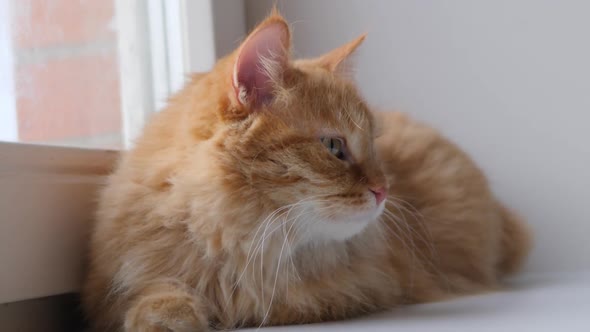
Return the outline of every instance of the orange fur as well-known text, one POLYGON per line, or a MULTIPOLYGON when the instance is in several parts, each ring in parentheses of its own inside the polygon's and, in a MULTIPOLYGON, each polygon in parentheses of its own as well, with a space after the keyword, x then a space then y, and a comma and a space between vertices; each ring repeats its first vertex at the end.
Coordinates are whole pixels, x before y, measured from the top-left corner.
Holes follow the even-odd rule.
POLYGON ((498 278, 517 269, 526 254, 530 241, 524 225, 494 198, 482 173, 464 153, 433 130, 396 113, 371 113, 351 82, 339 73, 340 63, 361 43, 362 37, 316 60, 291 61, 288 57, 290 38, 286 22, 276 11, 256 29, 238 50, 219 61, 210 73, 194 77, 149 124, 133 150, 124 155, 102 194, 91 242, 89 269, 83 291, 85 311, 96 330, 155 331, 203 331, 210 328, 306 323, 347 318, 403 304, 437 300, 455 294, 491 290, 498 286, 498 278), (318 139, 326 134, 345 138, 350 158, 345 161, 333 157, 318 139), (256 59, 248 42, 274 47, 271 58, 256 59), (370 189, 387 185, 388 195, 383 214, 370 189), (260 61, 260 72, 235 74, 250 61, 260 61), (261 84, 251 75, 269 79, 257 90, 246 84, 261 84), (272 93, 272 100, 267 100, 265 93, 272 93))

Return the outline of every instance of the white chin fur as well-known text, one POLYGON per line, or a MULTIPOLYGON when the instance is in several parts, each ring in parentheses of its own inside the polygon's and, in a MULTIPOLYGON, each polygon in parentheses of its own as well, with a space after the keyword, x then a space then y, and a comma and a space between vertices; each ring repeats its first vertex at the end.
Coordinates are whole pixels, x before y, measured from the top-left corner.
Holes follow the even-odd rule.
POLYGON ((318 220, 308 224, 308 240, 312 241, 316 240, 327 240, 344 241, 362 232, 368 225, 376 220, 380 216, 384 209, 384 201, 373 212, 362 214, 352 216, 338 220, 318 220))

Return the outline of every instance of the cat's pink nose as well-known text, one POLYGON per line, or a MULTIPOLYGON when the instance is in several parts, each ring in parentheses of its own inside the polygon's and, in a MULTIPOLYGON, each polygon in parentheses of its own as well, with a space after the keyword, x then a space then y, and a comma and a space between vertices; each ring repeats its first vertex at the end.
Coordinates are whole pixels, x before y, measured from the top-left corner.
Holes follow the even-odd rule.
POLYGON ((369 189, 375 196, 377 205, 378 205, 386 198, 387 194, 385 187, 381 186, 382 187, 369 188, 369 189))

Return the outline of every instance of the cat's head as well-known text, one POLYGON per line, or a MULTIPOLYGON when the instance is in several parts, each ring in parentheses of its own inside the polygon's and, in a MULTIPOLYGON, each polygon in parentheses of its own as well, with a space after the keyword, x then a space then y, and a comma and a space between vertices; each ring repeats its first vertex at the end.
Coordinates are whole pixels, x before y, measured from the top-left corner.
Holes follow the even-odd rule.
POLYGON ((387 182, 376 158, 374 146, 374 120, 366 104, 346 74, 346 60, 363 40, 364 35, 316 59, 294 60, 290 59, 291 39, 288 23, 278 14, 273 13, 257 27, 233 53, 218 63, 213 73, 222 83, 201 82, 201 87, 213 95, 213 90, 220 88, 223 92, 218 102, 214 134, 217 140, 215 158, 225 180, 222 191, 238 201, 242 200, 244 208, 265 208, 266 222, 291 222, 310 238, 343 240, 357 234, 382 213, 387 192, 387 182))

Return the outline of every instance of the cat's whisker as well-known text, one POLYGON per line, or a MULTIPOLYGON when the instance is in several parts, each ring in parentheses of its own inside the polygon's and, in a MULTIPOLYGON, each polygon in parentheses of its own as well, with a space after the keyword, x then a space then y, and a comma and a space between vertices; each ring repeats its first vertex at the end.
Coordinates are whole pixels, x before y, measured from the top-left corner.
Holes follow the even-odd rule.
MULTIPOLYGON (((448 281, 448 279, 445 274, 441 271, 440 270, 432 260, 432 259, 427 256, 424 254, 414 246, 415 253, 413 250, 412 252, 412 256, 414 260, 415 258, 415 254, 419 254, 417 255, 422 259, 422 263, 423 263, 429 266, 432 270, 434 272, 440 277, 448 281)), ((383 212, 388 211, 383 215, 394 219, 389 219, 395 224, 396 224, 395 220, 399 221, 392 212, 387 209, 383 212)), ((396 226, 399 230, 399 226, 396 225, 396 226)))
MULTIPOLYGON (((285 218, 288 218, 288 216, 293 209, 299 206, 308 201, 317 197, 322 197, 325 195, 318 195, 310 197, 301 200, 296 203, 291 204, 285 207, 289 207, 289 209, 286 213, 285 218)), ((275 231, 281 227, 281 224, 273 229, 269 233, 269 234, 265 236, 265 239, 272 235, 275 231)), ((329 202, 329 200, 315 200, 315 202, 329 202)), ((260 244, 260 240, 258 246, 254 249, 256 250, 260 244)), ((270 222, 273 223, 274 221, 270 222)))
POLYGON ((412 204, 405 200, 397 196, 392 196, 388 197, 388 202, 395 204, 396 201, 402 204, 396 205, 412 215, 423 230, 426 236, 428 236, 428 240, 432 240, 432 235, 430 232, 429 228, 425 226, 424 220, 425 222, 425 216, 416 208, 412 204), (408 206, 411 210, 405 207, 408 206))
MULTIPOLYGON (((267 237, 266 238, 266 233, 270 224, 274 222, 278 218, 273 218, 271 223, 267 223, 267 226, 265 226, 262 236, 261 243, 259 247, 260 257, 260 274, 261 290, 261 294, 262 306, 264 307, 265 300, 264 291, 264 285, 265 287, 264 278, 264 244, 267 237)), ((292 207, 290 208, 289 208, 287 213, 291 211, 292 207)))
MULTIPOLYGON (((299 230, 303 227, 304 227, 309 223, 311 219, 305 219, 302 224, 299 219, 301 219, 300 218, 309 214, 313 213, 313 211, 307 211, 303 210, 299 215, 295 217, 289 230, 287 234, 287 238, 288 237, 290 233, 292 228, 294 227, 293 232, 293 238, 296 238, 299 230)), ((298 280, 301 280, 301 277, 294 263, 292 254, 293 252, 291 248, 290 249, 290 253, 289 257, 293 268, 297 275, 298 280)), ((291 245, 289 240, 287 242, 290 248, 291 245)))
POLYGON ((236 284, 239 283, 239 282, 245 271, 253 256, 251 256, 251 252, 254 246, 253 245, 257 236, 262 228, 265 227, 266 224, 272 220, 272 217, 278 213, 279 213, 290 206, 287 205, 279 208, 274 211, 261 223, 260 224, 257 229, 250 244, 247 255, 247 261, 246 266, 236 284))
MULTIPOLYGON (((422 252, 418 247, 414 241, 414 239, 411 233, 410 234, 411 227, 409 230, 406 226, 406 233, 404 233, 406 236, 410 241, 412 245, 412 259, 416 260, 415 259, 417 254, 423 259, 428 260, 428 263, 432 263, 422 252)), ((395 214, 388 210, 387 209, 385 214, 389 217, 390 217, 397 229, 401 232, 403 232, 402 231, 399 225, 402 221, 395 214)), ((419 236, 419 234, 414 231, 413 233, 419 236)), ((407 224, 407 220, 406 222, 405 219, 403 221, 407 224)))
POLYGON ((396 220, 397 221, 397 225, 400 225, 404 227, 407 233, 406 234, 407 237, 411 242, 414 248, 416 248, 413 235, 420 235, 415 231, 414 231, 408 223, 403 213, 400 213, 401 217, 401 219, 400 220, 399 216, 387 209, 385 209, 384 212, 390 214, 392 218, 396 220))
POLYGON ((256 241, 256 237, 259 233, 263 226, 268 225, 268 223, 272 222, 272 218, 276 215, 279 214, 291 205, 287 205, 278 208, 269 215, 258 227, 254 235, 249 247, 246 259, 246 264, 237 280, 234 285, 228 299, 226 299, 226 303, 229 303, 230 300, 247 270, 248 267, 255 256, 257 256, 252 253, 253 245, 256 241))
MULTIPOLYGON (((302 204, 304 200, 312 199, 308 198, 291 205, 285 216, 285 218, 281 224, 274 229, 267 235, 263 235, 262 243, 260 247, 261 259, 261 283, 262 287, 261 291, 263 295, 263 307, 264 305, 264 276, 263 269, 264 241, 280 228, 284 228, 284 225, 291 220, 288 217, 292 210, 296 207, 302 204)), ((276 285, 282 258, 284 252, 285 244, 287 240, 288 233, 283 235, 285 235, 276 267, 275 279, 271 296, 270 302, 265 314, 265 318, 262 322, 260 326, 264 325, 270 311, 271 306, 274 299, 274 295, 276 290, 276 285)), ((294 225, 292 223, 291 227, 294 225)))
POLYGON ((400 233, 405 234, 402 232, 396 232, 389 226, 390 222, 392 224, 399 230, 399 226, 398 226, 396 221, 388 214, 383 214, 382 217, 388 218, 384 220, 383 219, 382 225, 384 225, 390 231, 393 236, 401 242, 404 247, 410 251, 413 251, 413 248, 408 245, 408 243, 397 233, 400 233))
MULTIPOLYGON (((418 216, 410 211, 402 205, 396 203, 397 198, 391 197, 392 200, 388 199, 387 201, 394 207, 395 207, 402 216, 406 225, 416 236, 420 238, 425 246, 430 250, 430 254, 438 258, 438 252, 432 242, 432 237, 430 232, 423 222, 424 216, 418 211, 414 208, 420 216, 418 216), (409 213, 415 218, 413 218, 421 227, 424 233, 423 234, 414 229, 410 223, 409 224, 405 218, 404 211, 409 213)), ((403 202, 411 206, 412 205, 400 199, 399 201, 403 202)))
MULTIPOLYGON (((382 224, 385 225, 392 235, 395 236, 410 253, 412 257, 412 264, 416 264, 416 249, 415 245, 413 241, 410 236, 411 246, 410 246, 391 228, 387 222, 382 224)), ((400 233, 405 234, 401 229, 393 215, 391 214, 384 213, 384 216, 388 217, 391 222, 396 228, 400 233)), ((410 276, 410 285, 413 286, 414 278, 414 274, 413 269, 410 276)))
MULTIPOLYGON (((269 314, 271 310, 274 299, 277 284, 280 270, 281 266, 281 262, 286 244, 288 240, 288 236, 290 232, 295 224, 295 222, 292 222, 287 232, 284 237, 283 243, 281 247, 276 269, 272 292, 268 307, 264 317, 260 325, 261 327, 266 323, 269 314)), ((303 212, 302 212, 295 218, 296 221, 299 216, 301 216, 303 212)), ((284 224, 289 221, 290 220, 285 220, 284 224)), ((290 208, 289 212, 292 210, 290 208)))
POLYGON ((378 233, 381 238, 382 238, 383 242, 393 254, 395 251, 394 247, 392 246, 385 233, 387 232, 392 234, 392 230, 388 229, 383 230, 384 227, 385 228, 389 228, 389 227, 383 219, 379 219, 380 222, 377 224, 380 230, 382 230, 378 233))
MULTIPOLYGON (((256 252, 260 253, 260 270, 261 296, 263 308, 265 303, 264 288, 265 285, 264 280, 264 245, 267 238, 269 237, 279 229, 282 227, 280 225, 271 230, 267 236, 268 227, 278 219, 281 216, 279 215, 272 218, 266 218, 270 221, 267 222, 261 237, 257 245, 254 250, 254 256, 257 256, 256 252)), ((288 209, 284 219, 287 219, 289 215, 294 208, 299 206, 308 201, 317 197, 322 197, 318 195, 319 196, 313 196, 307 197, 295 203, 287 205, 288 209)))
MULTIPOLYGON (((297 238, 301 229, 305 229, 306 231, 306 237, 309 232, 309 228, 307 228, 307 225, 313 221, 315 220, 312 218, 307 218, 302 221, 299 220, 299 218, 311 214, 313 215, 313 211, 307 211, 304 213, 300 214, 294 222, 293 221, 294 229, 293 238, 297 238)), ((297 275, 299 281, 303 280, 302 279, 293 260, 293 255, 292 251, 290 256, 291 264, 297 275)), ((286 289, 286 293, 288 293, 288 284, 285 285, 286 289)))
POLYGON ((386 208, 385 208, 383 212, 383 215, 388 217, 391 222, 394 222, 399 231, 407 240, 411 240, 412 238, 411 234, 410 234, 408 229, 405 226, 402 230, 400 223, 401 225, 403 222, 398 216, 386 208))
POLYGON ((398 216, 387 209, 384 209, 384 214, 389 217, 393 224, 399 232, 403 234, 405 238, 409 241, 410 244, 409 249, 412 256, 412 261, 415 262, 416 260, 416 253, 420 254, 413 237, 412 234, 408 228, 405 219, 401 220, 398 216), (403 224, 405 231, 401 228, 403 224))
MULTIPOLYGON (((285 215, 283 222, 278 226, 273 229, 266 235, 267 229, 266 226, 261 239, 259 242, 261 244, 257 246, 261 256, 260 260, 261 264, 260 270, 261 278, 263 305, 264 307, 264 274, 263 269, 264 257, 264 241, 279 229, 283 229, 283 233, 284 237, 277 265, 275 277, 275 282, 273 286, 270 303, 265 315, 266 318, 270 311, 270 307, 272 303, 276 289, 276 282, 281 263, 281 262, 285 247, 289 241, 288 237, 294 226, 299 224, 298 219, 304 215, 314 212, 304 209, 296 216, 290 219, 288 218, 293 209, 310 200, 321 197, 327 197, 327 195, 316 195, 301 200, 296 203, 291 204, 285 215), (288 222, 292 222, 287 232, 284 231, 284 227, 288 222)), ((293 266, 297 272, 299 279, 302 280, 292 260, 291 253, 289 253, 293 266)), ((317 202, 325 202, 329 200, 314 200, 317 202)), ((267 226, 275 222, 273 219, 267 226)), ((265 323, 263 319, 263 323, 261 326, 265 323)))
MULTIPOLYGON (((287 271, 287 285, 290 280, 290 274, 291 276, 290 270, 294 270, 297 274, 298 279, 301 280, 301 279, 295 266, 292 258, 293 254, 293 249, 291 245, 291 242, 289 238, 292 229, 296 224, 296 222, 291 222, 291 224, 288 229, 284 235, 287 247, 289 262, 290 260, 291 269, 288 270, 287 271)), ((288 292, 288 288, 287 286, 287 290, 288 292)))

